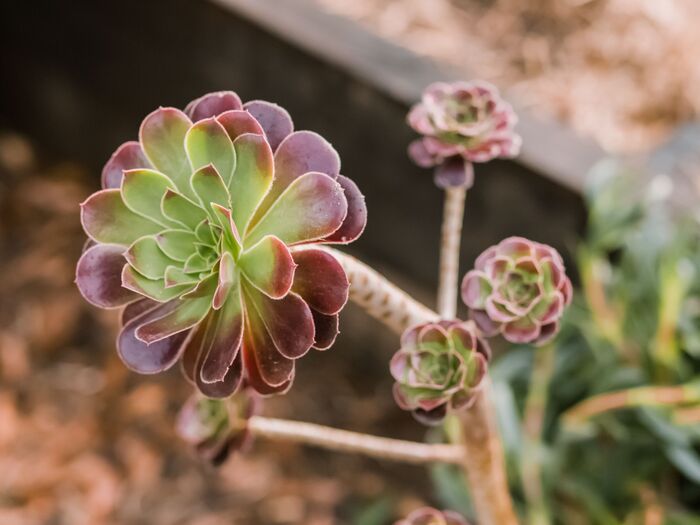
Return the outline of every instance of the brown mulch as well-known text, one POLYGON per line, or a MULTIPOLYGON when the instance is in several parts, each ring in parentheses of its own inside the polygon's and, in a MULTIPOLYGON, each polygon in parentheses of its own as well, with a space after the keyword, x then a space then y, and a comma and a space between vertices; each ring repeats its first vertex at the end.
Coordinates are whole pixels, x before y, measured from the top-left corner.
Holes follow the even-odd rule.
POLYGON ((700 3, 695 0, 416 0, 314 0, 330 11, 359 21, 377 33, 417 52, 490 80, 502 87, 508 87, 525 104, 566 121, 583 134, 593 137, 606 149, 613 152, 634 152, 646 150, 662 142, 677 124, 696 119, 700 108, 700 62, 696 59, 700 45, 700 3))
MULTIPOLYGON (((281 443, 258 442, 249 453, 235 456, 218 470, 202 463, 174 433, 174 421, 179 408, 191 390, 177 370, 155 377, 138 376, 126 370, 115 353, 116 313, 100 311, 84 303, 73 284, 74 266, 84 243, 77 206, 96 187, 98 177, 71 163, 38 164, 29 142, 16 135, 0 132, 0 525, 171 525, 290 524, 325 525, 356 522, 355 517, 371 504, 388 498, 389 508, 385 523, 431 498, 427 472, 419 467, 402 466, 281 443)), ((398 437, 422 439, 423 429, 393 405, 386 362, 396 340, 350 307, 342 319, 347 328, 337 346, 327 352, 315 352, 300 363, 295 387, 289 395, 266 402, 265 414, 317 422, 398 437)))

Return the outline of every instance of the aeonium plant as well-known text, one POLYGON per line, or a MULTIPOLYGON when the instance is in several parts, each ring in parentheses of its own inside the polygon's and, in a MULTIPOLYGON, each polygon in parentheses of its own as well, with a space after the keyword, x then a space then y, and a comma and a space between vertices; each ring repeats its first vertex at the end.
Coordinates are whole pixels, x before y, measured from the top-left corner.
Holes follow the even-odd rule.
POLYGON ((338 333, 338 314, 348 299, 348 279, 335 257, 314 247, 320 244, 345 244, 357 238, 365 228, 366 212, 363 196, 351 180, 341 175, 339 155, 323 137, 310 131, 296 131, 286 110, 263 100, 243 104, 233 91, 208 94, 190 103, 184 112, 174 108, 159 108, 143 120, 138 141, 122 144, 106 164, 102 177, 103 189, 90 196, 81 206, 81 220, 91 242, 77 265, 77 285, 87 300, 103 308, 124 307, 117 347, 126 366, 145 375, 166 370, 181 358, 185 374, 207 397, 224 398, 235 392, 242 380, 262 395, 288 390, 294 378, 294 362, 312 348, 329 349, 338 333))
MULTIPOLYGON (((465 468, 480 525, 515 525, 517 521, 507 486, 502 447, 494 426, 487 370, 491 352, 484 338, 501 332, 508 340, 539 343, 554 336, 563 309, 570 301, 571 287, 558 254, 549 247, 522 239, 510 239, 487 251, 464 280, 463 293, 473 320, 462 321, 456 317, 458 257, 465 191, 470 184, 471 163, 516 155, 520 145, 513 111, 492 86, 480 82, 431 85, 409 116, 409 122, 423 137, 411 147, 411 157, 423 166, 437 166, 437 184, 446 190, 437 313, 416 301, 365 264, 330 246, 350 243, 364 231, 367 215, 364 198, 354 182, 340 174, 340 157, 324 137, 309 131, 295 131, 289 114, 277 105, 262 101, 243 102, 231 91, 208 94, 188 104, 184 111, 161 107, 143 119, 137 141, 126 142, 115 151, 102 172, 102 187, 81 205, 81 219, 89 241, 77 265, 76 280, 83 297, 100 308, 121 308, 122 327, 116 344, 119 355, 129 369, 146 374, 160 373, 178 363, 197 391, 180 412, 177 432, 206 459, 217 464, 255 437, 287 440, 410 463, 449 463, 465 468), (460 414, 463 434, 457 443, 420 443, 368 435, 307 423, 260 416, 258 396, 285 393, 293 383, 296 361, 311 349, 325 350, 333 344, 339 331, 338 314, 349 298, 402 337, 401 347, 390 363, 396 401, 423 423, 439 424, 450 411, 460 414)), ((467 522, 454 512, 420 509, 400 523, 415 525, 463 525, 467 522)))
POLYGON ((464 186, 469 187, 473 184, 473 162, 482 163, 498 158, 511 158, 518 155, 522 140, 514 130, 517 117, 510 104, 501 98, 497 88, 491 84, 483 81, 459 81, 454 83, 437 82, 430 85, 424 90, 421 102, 413 106, 407 117, 408 124, 422 136, 411 143, 408 152, 413 161, 421 167, 436 167, 435 182, 441 188, 464 186))
POLYGON ((411 411, 416 419, 424 424, 435 425, 443 421, 448 411, 466 409, 471 405, 486 373, 490 350, 487 343, 483 341, 473 322, 441 321, 437 323, 426 323, 409 328, 402 336, 400 349, 391 360, 390 369, 395 380, 394 391, 395 400, 401 408, 411 411))
POLYGON ((208 398, 198 393, 193 394, 179 412, 176 427, 178 435, 186 442, 192 446, 199 456, 213 464, 217 465, 225 461, 232 452, 243 449, 251 443, 251 436, 247 426, 249 419, 260 410, 261 399, 251 388, 242 388, 227 400, 208 398))
POLYGON ((520 237, 510 237, 484 251, 476 260, 474 269, 466 274, 462 283, 462 298, 470 310, 470 314, 485 335, 492 336, 499 333, 511 343, 534 343, 540 345, 549 341, 556 335, 565 307, 570 304, 572 297, 572 285, 566 274, 563 260, 560 254, 552 247, 520 237))

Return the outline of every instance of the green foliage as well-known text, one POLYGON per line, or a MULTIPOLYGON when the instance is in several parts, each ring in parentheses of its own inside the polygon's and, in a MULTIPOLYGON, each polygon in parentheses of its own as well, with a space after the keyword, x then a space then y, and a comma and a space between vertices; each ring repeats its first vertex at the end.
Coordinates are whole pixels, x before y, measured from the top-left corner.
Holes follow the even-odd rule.
MULTIPOLYGON (((586 197, 589 211, 587 230, 577 249, 574 276, 578 272, 579 287, 557 338, 555 364, 547 371, 549 384, 541 429, 531 436, 523 422, 528 416, 530 377, 542 378, 541 360, 532 358, 537 349, 516 346, 496 361, 491 368, 513 493, 527 509, 522 516, 534 516, 522 475, 535 460, 543 488, 543 499, 552 524, 580 524, 643 525, 650 523, 696 525, 700 504, 700 293, 700 228, 693 212, 673 206, 671 180, 665 177, 651 178, 611 160, 595 168, 586 197), (529 438, 537 440, 540 453, 534 460, 524 450, 529 438)), ((526 523, 551 523, 529 519, 526 523)))

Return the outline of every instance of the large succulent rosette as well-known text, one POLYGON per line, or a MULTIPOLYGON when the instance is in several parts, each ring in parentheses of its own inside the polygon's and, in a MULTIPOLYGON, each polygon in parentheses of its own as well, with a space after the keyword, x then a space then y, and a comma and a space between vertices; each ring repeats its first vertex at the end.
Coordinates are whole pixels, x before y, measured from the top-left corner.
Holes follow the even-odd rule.
POLYGON ((515 343, 527 343, 544 344, 556 335, 561 317, 566 306, 570 304, 572 296, 572 285, 565 272, 564 263, 559 253, 552 247, 520 237, 510 237, 484 251, 476 260, 474 269, 467 273, 462 283, 462 298, 470 310, 470 314, 486 337, 501 333, 506 340, 515 343))
POLYGON ((396 402, 402 409, 410 411, 418 421, 430 425, 438 424, 444 419, 448 411, 468 408, 473 402, 487 370, 487 363, 490 356, 490 350, 486 342, 479 337, 475 324, 471 321, 441 321, 437 323, 421 324, 410 328, 402 335, 401 348, 391 359, 390 370, 395 382, 393 391, 396 402))
POLYGON ((122 144, 107 162, 102 175, 103 188, 82 203, 81 220, 91 242, 77 265, 77 283, 86 300, 102 308, 125 307, 122 313, 123 327, 117 341, 118 354, 130 369, 147 374, 164 371, 181 359, 184 374, 208 397, 219 398, 231 396, 243 379, 260 394, 285 392, 294 378, 295 361, 311 348, 326 349, 333 343, 338 330, 338 314, 348 298, 348 279, 333 255, 313 247, 322 243, 347 243, 360 236, 366 221, 365 200, 354 183, 340 174, 339 155, 325 139, 310 131, 295 131, 287 111, 264 100, 243 103, 233 91, 202 96, 188 105, 184 112, 174 108, 160 108, 147 116, 140 127, 139 140, 122 144))
POLYGON ((427 87, 423 94, 421 102, 413 106, 407 117, 409 125, 423 136, 409 145, 409 154, 415 163, 423 167, 439 166, 435 175, 436 183, 442 187, 471 185, 473 176, 471 162, 486 162, 495 158, 509 158, 518 155, 522 139, 513 130, 518 119, 511 106, 501 98, 496 87, 481 81, 466 82, 462 81, 452 83, 437 82, 427 87))
POLYGON ((456 512, 450 511, 441 511, 428 507, 424 507, 414 511, 402 520, 398 521, 395 525, 469 525, 466 519, 456 512))

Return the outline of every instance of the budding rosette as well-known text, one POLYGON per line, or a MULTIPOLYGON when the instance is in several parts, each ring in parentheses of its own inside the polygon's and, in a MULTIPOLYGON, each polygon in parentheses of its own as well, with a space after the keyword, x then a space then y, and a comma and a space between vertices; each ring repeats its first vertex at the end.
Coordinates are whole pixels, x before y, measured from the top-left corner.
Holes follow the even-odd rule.
POLYGON ((244 448, 249 442, 251 437, 247 425, 247 420, 258 410, 259 400, 255 393, 248 389, 242 389, 228 399, 224 400, 207 398, 197 394, 193 395, 182 408, 178 416, 176 428, 178 435, 193 447, 200 456, 214 464, 220 464, 227 459, 232 452, 244 448))
POLYGON ((415 163, 422 167, 439 166, 436 175, 436 183, 441 187, 471 185, 473 175, 471 162, 486 162, 496 158, 509 158, 518 155, 522 139, 514 131, 517 118, 510 104, 503 100, 494 86, 483 81, 461 82, 451 83, 438 82, 430 85, 423 93, 422 100, 411 109, 407 119, 410 126, 423 137, 411 143, 408 153, 415 163))
POLYGON ((462 298, 470 310, 470 314, 486 337, 501 333, 506 340, 515 343, 532 343, 540 345, 552 339, 557 333, 560 320, 566 306, 570 304, 572 296, 572 285, 565 273, 564 263, 559 253, 552 247, 520 237, 511 237, 488 249, 477 258, 474 269, 467 273, 462 283, 462 298))
POLYGON ((294 378, 295 361, 311 348, 326 349, 334 342, 338 327, 338 314, 348 298, 348 279, 335 257, 313 246, 322 243, 348 243, 360 235, 366 222, 365 200, 354 183, 340 174, 340 157, 326 140, 314 132, 296 131, 286 110, 263 100, 243 104, 234 92, 219 92, 203 96, 189 104, 184 112, 174 108, 160 108, 147 116, 140 127, 139 140, 122 144, 107 162, 102 175, 103 189, 90 196, 81 206, 82 225, 92 241, 78 263, 76 283, 86 300, 105 309, 125 306, 117 344, 119 356, 130 369, 150 375, 171 368, 180 358, 185 375, 208 397, 221 398, 231 395, 243 379, 260 394, 285 392, 294 378))
POLYGON ((409 328, 402 336, 401 348, 393 357, 390 366, 391 373, 396 382, 393 391, 396 402, 402 409, 411 411, 416 419, 424 424, 433 425, 440 423, 450 409, 458 410, 468 408, 473 402, 486 372, 490 350, 487 344, 478 336, 476 327, 472 321, 442 321, 438 323, 426 323, 409 328))
POLYGON ((469 525, 466 519, 456 512, 450 511, 440 511, 429 507, 425 507, 414 511, 404 519, 399 521, 394 525, 469 525))

